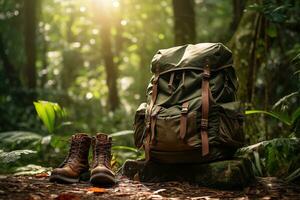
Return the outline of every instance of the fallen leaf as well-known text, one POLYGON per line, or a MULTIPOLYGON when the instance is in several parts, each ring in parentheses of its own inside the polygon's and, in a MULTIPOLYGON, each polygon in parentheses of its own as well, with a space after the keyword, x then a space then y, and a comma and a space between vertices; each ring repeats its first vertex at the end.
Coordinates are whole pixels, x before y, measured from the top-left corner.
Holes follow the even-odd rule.
POLYGON ((39 178, 48 177, 49 177, 49 174, 45 172, 46 173, 40 173, 35 175, 35 177, 39 178))
POLYGON ((171 188, 181 192, 185 191, 184 190, 178 187, 171 187, 171 188))
POLYGON ((70 193, 63 193, 59 195, 54 199, 59 200, 80 200, 80 197, 78 195, 70 193))
POLYGON ((141 181, 140 180, 139 175, 137 172, 134 176, 133 180, 137 182, 141 181))
POLYGON ((108 191, 106 189, 102 188, 94 187, 89 188, 85 189, 89 192, 98 193, 105 193, 108 191))
POLYGON ((31 194, 30 193, 29 200, 41 200, 41 197, 37 195, 31 194))
POLYGON ((160 189, 155 191, 154 190, 153 194, 157 194, 161 192, 166 191, 166 189, 160 189))

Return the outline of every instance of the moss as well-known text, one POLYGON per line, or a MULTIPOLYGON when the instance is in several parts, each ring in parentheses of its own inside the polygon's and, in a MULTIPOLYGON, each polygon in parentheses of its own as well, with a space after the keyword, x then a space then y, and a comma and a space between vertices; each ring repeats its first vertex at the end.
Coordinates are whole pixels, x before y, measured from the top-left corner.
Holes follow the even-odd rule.
POLYGON ((241 189, 245 187, 250 183, 255 180, 252 170, 251 165, 249 161, 245 159, 238 159, 236 160, 230 160, 220 161, 204 164, 166 164, 151 162, 146 163, 134 161, 127 161, 124 165, 123 170, 123 174, 128 177, 132 179, 138 174, 140 181, 145 182, 154 182, 177 181, 185 181, 198 184, 204 186, 222 189, 241 189))

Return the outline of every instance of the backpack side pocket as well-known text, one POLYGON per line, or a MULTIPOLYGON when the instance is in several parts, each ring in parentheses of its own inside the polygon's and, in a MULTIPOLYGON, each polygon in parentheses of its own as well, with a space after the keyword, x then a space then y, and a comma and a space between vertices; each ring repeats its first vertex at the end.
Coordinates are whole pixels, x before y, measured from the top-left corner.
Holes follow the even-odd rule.
POLYGON ((220 135, 220 140, 222 141, 223 145, 227 145, 231 147, 236 149, 241 147, 244 145, 244 141, 243 122, 243 116, 239 112, 226 109, 223 110, 225 111, 220 114, 220 127, 219 131, 220 135))
POLYGON ((140 148, 143 144, 143 142, 145 135, 146 127, 145 116, 147 107, 147 103, 142 103, 138 108, 135 114, 134 123, 134 142, 136 146, 136 147, 140 148))

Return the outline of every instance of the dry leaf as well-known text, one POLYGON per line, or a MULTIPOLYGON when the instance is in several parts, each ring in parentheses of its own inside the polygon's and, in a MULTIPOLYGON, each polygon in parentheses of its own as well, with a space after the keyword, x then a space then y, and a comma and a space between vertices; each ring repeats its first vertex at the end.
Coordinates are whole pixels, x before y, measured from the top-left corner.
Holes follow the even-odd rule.
POLYGON ((155 191, 154 190, 153 194, 157 194, 161 192, 166 191, 166 189, 160 189, 155 191))
POLYGON ((89 192, 98 193, 105 193, 108 191, 106 189, 102 188, 94 187, 89 188, 85 189, 89 192))
POLYGON ((63 193, 61 194, 54 199, 58 200, 80 200, 80 197, 78 195, 70 193, 63 193))
POLYGON ((133 180, 135 181, 140 182, 139 173, 136 173, 134 176, 133 180))
POLYGON ((49 174, 45 172, 46 173, 40 173, 35 175, 35 177, 39 178, 48 177, 49 177, 49 174))

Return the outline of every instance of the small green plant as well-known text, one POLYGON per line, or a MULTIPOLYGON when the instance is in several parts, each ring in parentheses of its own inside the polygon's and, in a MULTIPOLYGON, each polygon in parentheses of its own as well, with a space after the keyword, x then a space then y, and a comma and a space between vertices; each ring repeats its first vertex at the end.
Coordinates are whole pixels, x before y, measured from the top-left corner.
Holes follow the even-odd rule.
POLYGON ((300 151, 299 147, 300 141, 298 138, 277 138, 270 140, 261 142, 250 146, 244 147, 240 149, 236 152, 236 156, 246 158, 251 161, 253 171, 256 176, 276 176, 282 178, 287 181, 292 181, 299 180, 300 176, 300 159, 299 155, 300 151))
POLYGON ((113 160, 114 164, 118 167, 122 166, 123 163, 128 159, 132 159, 137 160, 135 159, 140 159, 144 158, 144 153, 134 147, 133 146, 132 142, 133 138, 132 135, 135 133, 131 130, 125 130, 110 134, 110 137, 112 137, 114 142, 114 146, 112 148, 113 156, 114 154, 113 160))
POLYGON ((272 117, 277 119, 286 125, 289 126, 294 133, 299 136, 298 133, 299 133, 298 126, 299 128, 300 118, 300 106, 295 109, 291 114, 288 114, 287 110, 288 108, 288 103, 287 103, 290 98, 294 96, 299 95, 299 92, 294 92, 290 94, 283 97, 278 101, 274 104, 273 109, 274 110, 278 107, 281 106, 280 112, 277 111, 254 110, 249 110, 245 111, 246 116, 247 115, 256 114, 264 114, 272 117))
POLYGON ((40 101, 34 102, 34 104, 35 108, 39 117, 42 121, 45 126, 51 135, 52 134, 53 134, 55 130, 65 125, 67 125, 71 123, 69 122, 64 122, 64 121, 66 117, 66 113, 65 109, 61 108, 57 103, 50 102, 48 101, 44 101, 38 100, 40 101))

